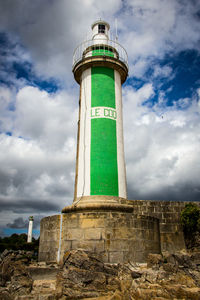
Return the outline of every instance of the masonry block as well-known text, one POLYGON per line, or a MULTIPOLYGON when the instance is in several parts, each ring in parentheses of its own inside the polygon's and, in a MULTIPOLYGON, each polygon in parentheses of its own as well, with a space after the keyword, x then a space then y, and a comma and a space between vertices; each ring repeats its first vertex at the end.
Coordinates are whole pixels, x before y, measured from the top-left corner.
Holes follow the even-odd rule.
MULTIPOLYGON (((157 201, 133 200, 133 201, 122 199, 120 203, 132 207, 132 212, 117 208, 112 210, 112 208, 105 210, 100 204, 99 208, 82 210, 63 213, 62 218, 62 225, 60 215, 46 217, 41 220, 39 255, 39 261, 56 261, 58 256, 58 250, 60 253, 61 260, 66 251, 79 248, 100 253, 105 262, 111 262, 115 263, 128 261, 145 262, 147 257, 148 253, 158 253, 167 251, 170 252, 179 251, 185 248, 184 236, 180 222, 180 215, 182 210, 187 202, 157 201), (59 250, 59 242, 61 246, 59 250)), ((195 204, 200 205, 200 203, 195 202, 195 204)))
POLYGON ((87 240, 101 240, 102 234, 102 229, 100 228, 88 228, 84 230, 84 239, 87 240))

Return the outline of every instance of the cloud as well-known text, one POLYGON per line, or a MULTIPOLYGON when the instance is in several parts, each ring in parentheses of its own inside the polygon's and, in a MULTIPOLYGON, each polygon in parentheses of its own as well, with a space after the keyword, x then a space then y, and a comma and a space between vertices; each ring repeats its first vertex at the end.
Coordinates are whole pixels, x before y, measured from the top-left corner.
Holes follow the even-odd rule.
POLYGON ((24 228, 28 227, 28 220, 24 221, 23 218, 19 217, 20 218, 16 218, 13 222, 14 223, 9 223, 8 222, 7 227, 12 228, 24 228))
MULTIPOLYGON (((16 109, 9 115, 3 120, 3 124, 9 122, 10 126, 5 129, 12 132, 12 135, 0 134, 0 141, 1 145, 0 152, 0 196, 3 200, 6 196, 11 200, 1 203, 1 209, 7 209, 20 212, 34 209, 35 211, 52 210, 60 211, 67 203, 71 203, 73 198, 73 192, 72 188, 74 180, 76 144, 77 116, 77 109, 74 97, 65 92, 60 92, 57 94, 49 94, 34 87, 27 86, 19 90, 16 96, 16 109), (59 204, 55 203, 57 197, 59 200, 59 204), (17 203, 13 206, 13 202, 15 198, 17 203), (22 209, 24 201, 26 206, 22 209), (26 201, 22 199, 30 199, 26 201)), ((2 94, 5 98, 9 98, 9 94, 6 89, 2 94)))
POLYGON ((163 58, 166 54, 174 52, 175 53, 187 49, 195 49, 200 50, 199 40, 198 36, 200 28, 199 18, 197 17, 199 9, 199 5, 198 1, 182 1, 154 0, 150 1, 140 0, 132 0, 128 1, 124 1, 124 10, 126 13, 120 15, 119 22, 122 35, 122 43, 128 51, 130 66, 130 76, 144 76, 145 72, 155 59, 163 58))
POLYGON ((163 78, 171 76, 169 77, 171 77, 173 69, 172 71, 172 68, 170 66, 166 66, 162 67, 160 65, 156 65, 154 66, 153 77, 157 78, 155 77, 163 78))
POLYGON ((39 73, 49 77, 58 77, 63 79, 67 85, 68 80, 72 80, 71 68, 72 56, 75 47, 85 38, 88 31, 91 37, 90 25, 97 19, 102 18, 114 14, 120 8, 122 4, 120 0, 113 1, 109 0, 100 2, 84 0, 69 1, 65 0, 55 1, 43 0, 42 2, 38 0, 31 3, 22 1, 16 1, 9 0, 5 1, 0 1, 1 18, 0 25, 0 30, 7 30, 19 36, 24 46, 29 49, 35 68, 39 73), (52 16, 54 20, 52 23, 52 16))
POLYGON ((51 95, 44 91, 41 91, 37 88, 26 86, 18 92, 16 99, 16 135, 21 135, 26 138, 36 140, 50 149, 52 147, 60 147, 65 144, 67 138, 75 133, 74 130, 78 114, 77 99, 75 98, 76 94, 72 91, 70 93, 61 92, 57 94, 51 95))
POLYGON ((12 123, 13 117, 13 113, 11 109, 10 111, 10 108, 14 102, 13 95, 12 91, 9 88, 5 87, 0 87, 0 131, 3 132, 8 132, 12 130, 13 126, 13 121, 12 123))
MULTIPOLYGON (((0 26, 0 30, 5 30, 11 32, 13 36, 18 36, 23 45, 29 50, 29 59, 34 63, 34 67, 37 72, 47 77, 56 77, 62 79, 67 85, 72 82, 71 66, 72 56, 75 47, 85 39, 91 37, 91 33, 90 26, 96 19, 103 18, 110 22, 114 32, 114 21, 117 17, 118 23, 118 29, 121 43, 128 51, 130 67, 130 75, 141 76, 151 64, 153 59, 158 57, 163 58, 166 53, 188 49, 199 49, 199 33, 200 27, 198 15, 198 1, 183 1, 153 0, 151 1, 139 0, 114 1, 110 0, 98 2, 99 1, 80 1, 82 0, 70 1, 65 0, 55 1, 43 0, 43 2, 36 0, 32 3, 24 1, 16 1, 9 0, 5 1, 0 1, 1 17, 0 26), (54 19, 52 23, 52 15, 54 19)), ((28 53, 20 48, 18 52, 27 58, 28 53)))
MULTIPOLYGON (((17 218, 12 221, 12 223, 8 223, 7 226, 9 228, 17 229, 28 228, 29 221, 28 219, 24 220, 24 218, 20 217, 17 218)), ((42 217, 43 216, 39 216, 35 215, 34 218, 33 224, 34 229, 39 228, 40 226, 40 221, 42 217)))
MULTIPOLYGON (((0 71, 0 196, 0 229, 6 226, 21 226, 26 223, 30 214, 39 219, 44 216, 60 212, 63 207, 72 203, 75 171, 76 144, 78 113, 79 86, 75 83, 71 69, 73 52, 76 46, 91 35, 90 25, 97 19, 102 18, 110 23, 113 37, 115 19, 117 18, 119 42, 126 48, 129 58, 129 78, 123 88, 124 124, 125 145, 129 199, 190 200, 199 200, 199 131, 200 87, 197 79, 186 88, 184 79, 181 75, 182 68, 177 68, 179 54, 190 49, 198 56, 200 51, 199 36, 200 29, 198 1, 140 0, 108 1, 80 0, 70 1, 64 0, 22 1, 0 0, 1 17, 0 22, 0 58, 1 62, 0 71), (176 84, 179 79, 178 88, 186 93, 178 96, 176 84)), ((188 74, 192 74, 192 66, 195 65, 198 71, 198 61, 194 59, 188 74)), ((187 55, 180 60, 182 65, 188 59, 187 55)))
POLYGON ((56 199, 54 199, 54 203, 51 203, 50 199, 45 200, 41 199, 37 200, 38 199, 26 199, 28 200, 20 199, 16 199, 16 196, 14 199, 10 199, 7 197, 5 197, 0 199, 1 211, 9 211, 20 214, 26 213, 31 214, 38 212, 47 213, 55 211, 58 212, 63 208, 60 204, 61 203, 57 203, 56 199))
MULTIPOLYGON (((199 200, 200 194, 200 186, 198 176, 200 173, 199 157, 200 153, 200 142, 197 137, 200 129, 200 124, 199 117, 200 111, 198 103, 195 98, 190 99, 191 106, 184 110, 177 110, 177 103, 172 107, 165 108, 164 113, 156 103, 153 110, 141 104, 153 95, 152 86, 146 85, 136 91, 130 87, 125 88, 124 97, 125 144, 129 198, 136 199, 175 200, 199 200), (132 114, 128 114, 132 106, 132 114), (129 115, 128 119, 125 115, 129 115)), ((180 99, 184 104, 184 99, 180 99)))
POLYGON ((0 32, 0 46, 1 44, 0 51, 0 78, 1 86, 5 86, 9 85, 14 91, 19 88, 23 87, 27 82, 27 78, 18 77, 17 70, 16 71, 17 66, 21 65, 22 67, 22 64, 25 70, 26 68, 26 74, 28 74, 28 76, 31 76, 30 60, 30 56, 29 53, 20 43, 19 37, 13 35, 8 32, 1 32, 1 29, 0 32))

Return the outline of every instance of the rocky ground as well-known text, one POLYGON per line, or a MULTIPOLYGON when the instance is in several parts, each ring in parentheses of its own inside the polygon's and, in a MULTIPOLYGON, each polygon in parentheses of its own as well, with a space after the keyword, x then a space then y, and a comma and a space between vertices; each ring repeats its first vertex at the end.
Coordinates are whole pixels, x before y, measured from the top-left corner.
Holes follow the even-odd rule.
POLYGON ((200 299, 200 252, 189 254, 183 253, 167 254, 164 256, 153 254, 149 254, 148 260, 147 264, 108 265, 102 262, 98 256, 91 253, 87 253, 81 250, 67 252, 65 255, 63 266, 52 265, 48 265, 31 261, 31 253, 22 251, 4 251, 0 259, 0 300, 51 300, 80 299, 115 300, 154 299, 158 300, 167 299, 185 299, 196 300, 200 299))

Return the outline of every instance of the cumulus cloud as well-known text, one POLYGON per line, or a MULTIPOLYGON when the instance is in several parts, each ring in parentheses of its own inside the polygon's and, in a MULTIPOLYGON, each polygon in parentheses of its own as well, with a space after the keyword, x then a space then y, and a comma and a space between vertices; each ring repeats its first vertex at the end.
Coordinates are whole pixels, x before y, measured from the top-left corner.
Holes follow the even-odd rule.
POLYGON ((124 131, 129 199, 190 200, 198 200, 200 190, 198 177, 200 173, 199 164, 199 110, 200 88, 197 80, 188 95, 171 97, 169 107, 169 94, 174 88, 172 80, 177 74, 169 60, 163 64, 159 63, 167 56, 171 59, 181 51, 191 49, 199 53, 200 49, 199 38, 200 27, 199 18, 199 1, 140 0, 108 1, 80 0, 70 1, 64 0, 22 1, 0 0, 0 34, 1 49, 0 54, 0 78, 1 82, 0 96, 0 230, 7 225, 12 228, 27 225, 28 215, 34 215, 38 223, 43 216, 59 212, 64 206, 72 203, 75 172, 76 138, 78 114, 78 94, 79 86, 75 83, 71 69, 74 48, 85 39, 91 37, 90 25, 97 19, 102 18, 110 23, 113 37, 115 20, 117 18, 119 42, 126 48, 129 58, 129 79, 123 89, 124 115, 124 131), (57 88, 48 90, 40 83, 48 80, 49 86, 53 82, 57 88), (170 83, 164 88, 164 83, 170 83))
POLYGON ((1 15, 0 30, 7 30, 19 36, 22 43, 29 49, 30 57, 34 63, 35 68, 42 74, 48 76, 56 76, 68 81, 72 80, 71 69, 71 64, 73 51, 79 42, 91 36, 90 26, 93 21, 101 17, 104 18, 114 26, 114 19, 118 18, 118 26, 120 37, 122 43, 128 51, 130 62, 130 74, 133 75, 133 67, 135 64, 135 69, 134 76, 141 76, 141 70, 145 71, 151 62, 152 57, 162 57, 169 51, 179 51, 183 49, 199 49, 199 34, 200 26, 198 14, 198 1, 183 1, 153 0, 151 1, 139 0, 114 1, 110 0, 98 2, 85 0, 67 1, 68 0, 52 1, 47 0, 41 1, 37 0, 31 3, 24 1, 0 0, 1 15), (54 22, 51 21, 53 16, 54 22))
POLYGON ((171 51, 176 52, 187 49, 195 49, 200 50, 199 38, 198 38, 200 27, 198 14, 199 10, 199 1, 182 1, 154 0, 150 1, 140 0, 126 0, 124 6, 126 14, 120 15, 120 28, 123 33, 122 38, 122 43, 128 51, 130 63, 130 75, 138 76, 141 77, 153 62, 155 58, 162 58, 171 51))
POLYGON ((19 36, 24 46, 28 48, 30 52, 32 60, 36 69, 39 73, 49 77, 51 76, 61 78, 68 84, 68 80, 72 80, 71 68, 72 56, 75 47, 87 37, 91 36, 90 26, 96 19, 105 18, 116 13, 122 4, 120 0, 114 1, 110 0, 98 2, 98 1, 79 0, 73 1, 64 0, 56 1, 43 0, 42 2, 38 0, 31 3, 24 1, 1 0, 0 5, 1 15, 0 30, 8 30, 19 36))
POLYGON ((124 97, 125 103, 124 108, 125 122, 125 148, 127 164, 127 171, 129 198, 164 200, 199 200, 199 196, 200 186, 199 182, 200 166, 198 162, 200 153, 200 141, 197 137, 200 129, 200 124, 199 117, 200 111, 198 103, 195 98, 189 100, 193 103, 187 110, 177 110, 176 106, 165 108, 164 114, 158 105, 154 105, 154 110, 142 105, 144 100, 152 96, 153 90, 151 86, 147 85, 142 87, 137 91, 129 87, 124 89, 124 97), (132 113, 129 112, 132 106, 132 113))
POLYGON ((15 118, 7 117, 12 124, 9 129, 13 135, 1 134, 0 139, 1 146, 0 151, 0 196, 3 201, 1 204, 2 211, 6 206, 8 210, 18 211, 25 210, 28 206, 28 211, 35 210, 41 211, 60 210, 67 204, 71 203, 73 198, 73 192, 72 188, 74 179, 76 143, 77 117, 77 109, 74 104, 76 100, 65 92, 61 92, 57 94, 50 94, 33 87, 26 86, 19 91, 16 97, 16 109, 13 113, 15 118), (17 201, 14 206, 13 201, 17 201))
POLYGON ((21 135, 29 139, 36 140, 50 149, 53 148, 63 147, 69 137, 74 135, 74 129, 77 121, 78 111, 76 93, 73 94, 73 90, 68 92, 60 92, 57 94, 49 95, 46 91, 41 91, 37 88, 26 86, 18 92, 16 99, 16 116, 15 131, 16 135, 21 135))
POLYGON ((166 66, 162 67, 159 65, 155 65, 154 68, 153 73, 153 77, 158 78, 156 77, 163 78, 168 77, 172 75, 172 71, 173 71, 171 67, 170 66, 166 66))
POLYGON ((28 227, 28 220, 24 221, 24 219, 20 217, 18 218, 16 218, 12 223, 8 223, 7 226, 10 228, 23 228, 28 227))
MULTIPOLYGON (((29 220, 27 219, 21 218, 23 217, 17 217, 19 218, 15 218, 12 222, 13 223, 8 223, 7 226, 8 228, 19 229, 28 229, 29 220)), ((33 227, 35 229, 39 229, 40 225, 40 221, 42 217, 37 215, 34 216, 33 227)))

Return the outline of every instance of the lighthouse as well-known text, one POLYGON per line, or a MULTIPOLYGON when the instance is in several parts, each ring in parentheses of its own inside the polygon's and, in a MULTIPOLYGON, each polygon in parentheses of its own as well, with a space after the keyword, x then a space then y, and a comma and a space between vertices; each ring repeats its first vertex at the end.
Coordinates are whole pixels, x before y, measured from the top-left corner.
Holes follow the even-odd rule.
POLYGON ((33 224, 34 219, 33 216, 30 216, 29 219, 28 234, 27 239, 27 243, 31 243, 32 242, 32 238, 33 224))
POLYGON ((122 85, 126 80, 128 73, 128 63, 126 50, 116 41, 110 40, 110 27, 108 23, 102 20, 98 20, 91 25, 92 32, 92 36, 91 40, 85 41, 75 49, 73 60, 73 72, 75 80, 80 84, 79 115, 78 128, 78 134, 75 183, 74 204, 85 201, 93 203, 94 199, 99 199, 106 201, 110 199, 127 198, 126 181, 126 175, 124 153, 123 123, 122 112, 122 85))
POLYGON ((124 152, 122 109, 122 85, 128 76, 128 63, 126 50, 115 40, 111 40, 109 32, 110 28, 109 24, 101 19, 92 24, 92 38, 82 43, 75 49, 72 69, 75 79, 80 86, 79 110, 76 165, 75 186, 73 203, 63 208, 61 214, 42 218, 40 225, 39 261, 56 262, 60 263, 69 255, 70 251, 80 249, 100 255, 103 261, 110 263, 145 262, 147 257, 148 253, 160 253, 159 231, 158 219, 144 215, 140 215, 141 205, 136 201, 127 200, 126 179, 124 152))

